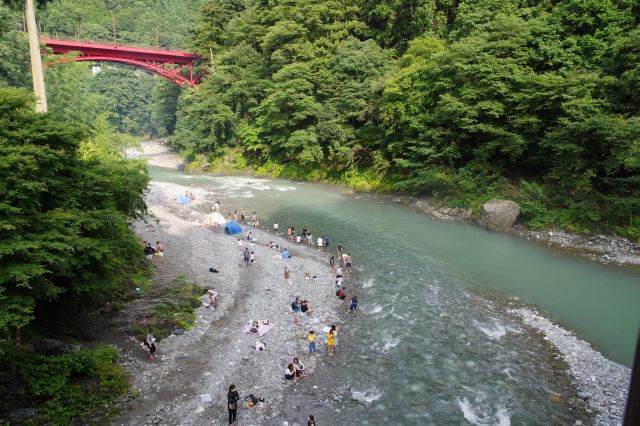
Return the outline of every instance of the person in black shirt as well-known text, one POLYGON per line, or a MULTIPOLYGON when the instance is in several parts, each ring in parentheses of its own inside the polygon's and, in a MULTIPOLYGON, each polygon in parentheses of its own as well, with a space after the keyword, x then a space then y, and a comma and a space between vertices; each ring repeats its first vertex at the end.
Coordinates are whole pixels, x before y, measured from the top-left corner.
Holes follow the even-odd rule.
POLYGON ((236 425, 237 405, 240 398, 239 392, 237 391, 236 387, 233 383, 229 388, 227 396, 228 400, 229 424, 232 425, 236 425))

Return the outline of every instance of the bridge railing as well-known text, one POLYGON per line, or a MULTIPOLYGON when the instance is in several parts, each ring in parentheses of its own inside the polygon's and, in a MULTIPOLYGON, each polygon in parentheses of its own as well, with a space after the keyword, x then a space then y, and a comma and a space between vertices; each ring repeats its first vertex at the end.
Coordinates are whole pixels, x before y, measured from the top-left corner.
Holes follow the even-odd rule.
MULTIPOLYGON (((85 43, 98 44, 110 46, 113 46, 113 39, 105 39, 87 38, 75 37, 61 36, 57 34, 45 33, 40 33, 40 38, 43 39, 57 40, 70 42, 85 43)), ((182 53, 184 50, 179 48, 175 48, 163 46, 157 46, 140 43, 127 42, 117 39, 117 47, 124 47, 142 49, 147 49, 170 52, 182 53)))

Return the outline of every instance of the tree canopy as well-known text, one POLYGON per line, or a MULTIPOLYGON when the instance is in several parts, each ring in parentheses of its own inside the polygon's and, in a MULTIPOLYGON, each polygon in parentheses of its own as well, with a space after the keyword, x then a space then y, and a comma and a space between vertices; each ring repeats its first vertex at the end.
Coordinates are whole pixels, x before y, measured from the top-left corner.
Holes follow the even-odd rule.
MULTIPOLYGON (((148 183, 144 163, 125 160, 117 154, 112 145, 101 144, 91 140, 89 131, 76 124, 57 121, 54 116, 37 114, 32 111, 31 98, 24 90, 0 88, 0 156, 3 160, 0 166, 0 228, 2 232, 0 245, 0 340, 31 323, 39 310, 61 313, 72 311, 90 301, 99 301, 121 286, 130 262, 141 255, 140 245, 128 228, 128 220, 139 217, 146 209, 142 195, 148 183)), ((51 318, 41 315, 40 319, 51 318)))
POLYGON ((366 186, 444 197, 448 204, 475 208, 481 201, 495 196, 513 198, 522 205, 526 222, 533 226, 561 226, 576 230, 605 228, 640 237, 638 101, 639 10, 635 2, 560 0, 556 2, 509 0, 467 0, 455 2, 384 0, 350 2, 338 0, 303 1, 249 1, 207 0, 203 4, 190 41, 193 50, 215 54, 207 82, 180 97, 172 145, 190 155, 203 154, 209 164, 229 149, 244 156, 255 168, 312 170, 302 176, 346 180, 359 176, 366 186))

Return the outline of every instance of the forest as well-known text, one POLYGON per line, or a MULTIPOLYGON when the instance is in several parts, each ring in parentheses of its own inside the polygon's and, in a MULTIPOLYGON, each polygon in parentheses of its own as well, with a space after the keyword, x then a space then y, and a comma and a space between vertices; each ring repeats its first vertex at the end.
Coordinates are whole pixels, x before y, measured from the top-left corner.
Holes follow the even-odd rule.
POLYGON ((212 50, 215 59, 207 80, 196 90, 184 92, 179 101, 172 145, 196 161, 193 168, 215 169, 253 168, 256 172, 286 177, 343 182, 359 190, 397 191, 440 198, 449 205, 477 209, 479 204, 491 198, 509 198, 521 204, 523 223, 534 228, 558 227, 578 232, 610 230, 635 238, 640 237, 640 125, 638 113, 640 86, 640 7, 636 1, 582 0, 468 0, 252 1, 212 0, 203 3, 189 42, 192 50, 205 55, 212 50))

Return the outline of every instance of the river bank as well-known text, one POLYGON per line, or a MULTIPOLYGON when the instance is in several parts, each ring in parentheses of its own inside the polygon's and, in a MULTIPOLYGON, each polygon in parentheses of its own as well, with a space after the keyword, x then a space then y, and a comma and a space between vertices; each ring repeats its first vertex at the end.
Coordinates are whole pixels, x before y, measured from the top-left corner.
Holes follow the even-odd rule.
MULTIPOLYGON (((561 339, 556 346, 549 336, 545 335, 547 343, 558 351, 558 356, 563 358, 567 362, 568 368, 571 372, 571 376, 575 381, 577 390, 581 392, 587 392, 592 394, 587 399, 589 404, 595 404, 594 407, 607 405, 607 411, 602 413, 595 408, 591 408, 595 416, 601 414, 606 417, 598 418, 597 424, 616 424, 619 420, 620 413, 615 410, 609 410, 610 401, 615 400, 618 408, 624 399, 625 390, 628 382, 624 380, 624 376, 628 377, 629 370, 620 365, 605 359, 596 351, 587 344, 583 342, 574 335, 558 327, 562 334, 571 336, 578 342, 582 343, 581 349, 572 356, 573 349, 570 340, 565 341, 561 339), (590 371, 595 366, 600 366, 601 360, 607 361, 603 364, 604 371, 611 367, 615 374, 603 375, 601 379, 599 372, 595 381, 586 382, 589 386, 585 387, 585 383, 579 381, 580 374, 590 380, 590 371), (607 393, 611 393, 614 395, 609 397, 607 393)), ((380 306, 372 305, 366 314, 385 315, 396 315, 393 311, 393 305, 390 312, 380 306)), ((362 391, 362 388, 357 388, 356 391, 352 390, 350 395, 356 395, 352 398, 360 398, 360 393, 365 392, 366 397, 364 399, 367 405, 371 403, 366 400, 380 398, 379 394, 362 391)), ((387 352, 401 341, 391 338, 388 342, 384 343, 383 353, 387 352)), ((452 320, 447 319, 451 313, 448 311, 441 314, 437 321, 442 322, 449 322, 452 320)), ((316 393, 321 392, 316 389, 311 388, 308 393, 316 393)), ((370 287, 373 283, 365 283, 362 287, 370 287)), ((344 410, 344 402, 336 408, 344 410)), ((380 348, 377 342, 374 342, 373 348, 380 348)), ((380 358, 381 366, 384 366, 384 358, 380 358)), ((527 327, 531 327, 535 324, 529 324, 523 322, 527 327)), ((264 185, 266 182, 259 182, 255 185, 264 185)), ((320 386, 320 389, 331 389, 320 386)), ((368 302, 374 304, 374 299, 368 302)), ((223 206, 227 201, 223 199, 223 206)), ((227 211, 227 205, 223 208, 227 211)), ((297 413, 293 412, 290 414, 294 415, 297 413)), ((464 334, 468 334, 468 329, 464 334)), ((319 394, 318 398, 323 398, 319 394)), ((466 399, 461 399, 461 401, 466 401, 466 399)), ((470 398, 469 402, 474 402, 470 398)), ((584 417, 580 421, 585 421, 584 417)), ((324 405, 328 404, 325 400, 324 405)), ((303 384, 305 387, 308 383, 303 384)), ((591 422, 586 421, 587 424, 591 422)))
MULTIPOLYGON (((629 267, 634 270, 640 269, 640 244, 615 234, 577 234, 555 229, 539 230, 531 229, 517 222, 510 231, 512 234, 587 260, 602 264, 611 264, 629 267)), ((436 201, 426 198, 386 194, 375 194, 378 196, 421 212, 435 220, 441 220, 475 224, 477 220, 469 210, 462 208, 453 208, 445 207, 441 201, 436 201)), ((148 159, 150 165, 171 168, 184 164, 183 160, 175 153, 170 151, 166 145, 160 145, 154 141, 142 143, 142 151, 131 150, 127 151, 130 157, 142 156, 148 159)))

